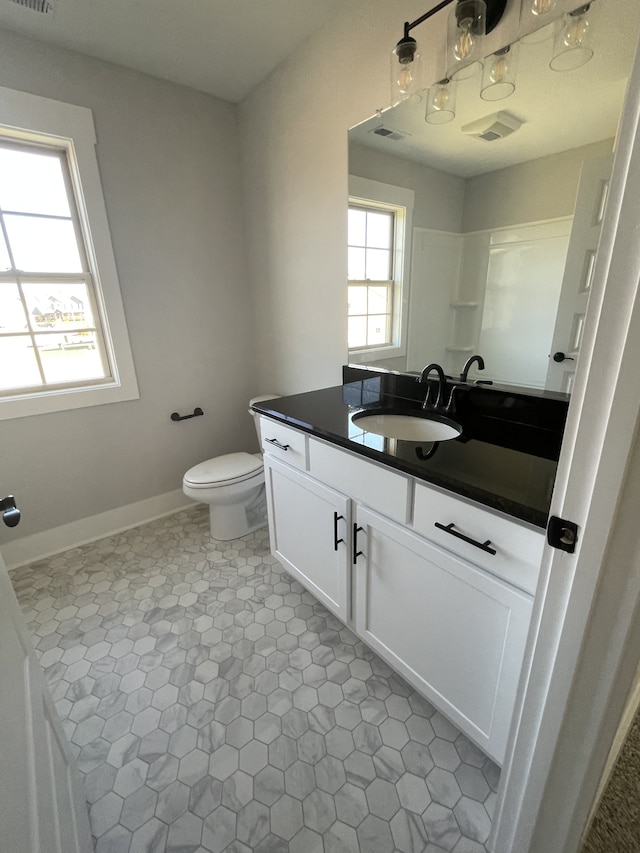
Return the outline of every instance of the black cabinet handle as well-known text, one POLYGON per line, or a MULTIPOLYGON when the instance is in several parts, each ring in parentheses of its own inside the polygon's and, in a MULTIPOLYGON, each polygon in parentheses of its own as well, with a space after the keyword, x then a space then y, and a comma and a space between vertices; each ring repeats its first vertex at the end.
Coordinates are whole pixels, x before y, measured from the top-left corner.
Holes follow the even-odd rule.
POLYGON ((556 363, 560 363, 566 360, 574 361, 575 359, 572 357, 565 355, 565 353, 559 351, 553 354, 553 359, 556 363))
POLYGON ((265 439, 265 441, 271 444, 284 451, 290 450, 290 445, 280 443, 277 439, 273 438, 271 439, 265 439))
POLYGON ((338 552, 338 545, 344 542, 344 538, 338 538, 338 521, 344 519, 344 516, 340 515, 334 511, 334 528, 333 526, 334 534, 334 551, 338 552))
POLYGON ((492 555, 497 554, 496 550, 490 547, 491 540, 487 540, 483 543, 477 541, 454 529, 454 524, 451 523, 446 526, 438 522, 435 522, 435 527, 460 539, 492 555))
POLYGON ((363 527, 357 525, 357 523, 353 523, 353 564, 355 565, 359 556, 363 554, 363 552, 357 549, 357 538, 358 532, 362 531, 363 527))

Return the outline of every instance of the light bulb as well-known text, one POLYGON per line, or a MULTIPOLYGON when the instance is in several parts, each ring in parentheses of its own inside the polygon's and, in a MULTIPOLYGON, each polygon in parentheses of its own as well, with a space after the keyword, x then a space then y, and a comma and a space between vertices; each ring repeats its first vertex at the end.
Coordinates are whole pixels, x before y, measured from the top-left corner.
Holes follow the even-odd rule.
POLYGON ((586 16, 576 16, 570 23, 564 32, 563 41, 566 46, 570 48, 580 47, 585 39, 589 27, 589 23, 586 16))
POLYGON ((462 61, 468 58, 473 52, 476 46, 476 40, 472 32, 472 28, 474 22, 472 18, 468 18, 459 22, 458 26, 460 31, 457 37, 453 52, 456 59, 462 61))
POLYGON ((447 87, 445 85, 437 86, 437 89, 432 99, 432 103, 435 110, 443 110, 447 106, 449 99, 449 95, 447 87))
POLYGON ((499 56, 494 60, 489 77, 490 83, 502 83, 505 79, 508 73, 508 62, 505 56, 499 56))
POLYGON ((425 119, 429 124, 443 124, 452 120, 455 116, 455 85, 447 77, 430 87, 427 97, 427 105, 425 119))
POLYGON ((542 16, 551 12, 556 7, 556 0, 532 0, 531 7, 531 13, 536 16, 542 16))
POLYGON ((414 82, 411 65, 408 63, 400 66, 400 71, 397 78, 398 89, 401 94, 405 94, 411 90, 412 85, 414 82))

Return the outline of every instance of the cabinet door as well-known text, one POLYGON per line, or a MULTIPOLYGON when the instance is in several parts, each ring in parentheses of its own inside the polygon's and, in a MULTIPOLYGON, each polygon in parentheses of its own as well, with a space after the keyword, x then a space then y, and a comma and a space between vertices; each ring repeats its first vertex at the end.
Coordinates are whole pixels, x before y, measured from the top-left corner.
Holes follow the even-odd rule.
POLYGON ((500 765, 503 760, 532 608, 532 598, 371 511, 358 508, 358 549, 363 553, 358 557, 356 572, 357 601, 355 619, 358 634, 500 765))
POLYGON ((272 552, 288 570, 295 577, 327 607, 345 622, 350 618, 350 567, 348 546, 350 526, 350 501, 346 496, 265 455, 265 473, 270 534, 272 552))

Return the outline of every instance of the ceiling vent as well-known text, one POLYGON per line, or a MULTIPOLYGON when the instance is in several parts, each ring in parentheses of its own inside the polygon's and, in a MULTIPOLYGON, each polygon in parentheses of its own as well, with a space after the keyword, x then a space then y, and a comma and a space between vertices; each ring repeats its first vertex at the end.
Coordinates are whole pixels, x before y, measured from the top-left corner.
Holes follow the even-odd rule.
POLYGON ((41 14, 51 14, 55 11, 53 5, 47 0, 5 0, 5 1, 22 7, 41 14))
POLYGON ((461 128, 462 132, 476 138, 491 142, 504 138, 519 129, 523 122, 515 116, 506 111, 501 111, 484 117, 466 125, 461 128))
POLYGON ((392 141, 399 141, 406 138, 409 134, 405 133, 382 126, 374 128, 369 132, 392 141))

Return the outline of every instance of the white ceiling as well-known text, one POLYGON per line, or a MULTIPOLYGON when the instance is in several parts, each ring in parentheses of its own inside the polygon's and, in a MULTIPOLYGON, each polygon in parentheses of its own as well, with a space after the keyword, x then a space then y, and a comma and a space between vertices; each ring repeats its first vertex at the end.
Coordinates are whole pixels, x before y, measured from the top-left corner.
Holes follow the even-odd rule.
POLYGON ((349 139, 382 152, 421 163, 466 178, 615 136, 640 28, 640 0, 597 0, 592 4, 593 16, 592 31, 594 55, 586 65, 568 72, 556 72, 549 68, 554 40, 519 45, 516 91, 507 99, 489 102, 480 99, 480 76, 458 83, 456 118, 446 125, 430 125, 424 121, 425 107, 424 97, 417 96, 351 130, 349 139), (510 136, 489 143, 467 136, 461 130, 461 126, 504 109, 522 121, 522 126, 510 136), (370 131, 381 126, 406 134, 404 139, 395 141, 375 135, 370 131))
POLYGON ((4 0, 0 0, 0 27, 197 89, 232 102, 239 102, 299 45, 331 18, 341 5, 341 0, 49 0, 54 9, 53 14, 42 14, 4 0))

